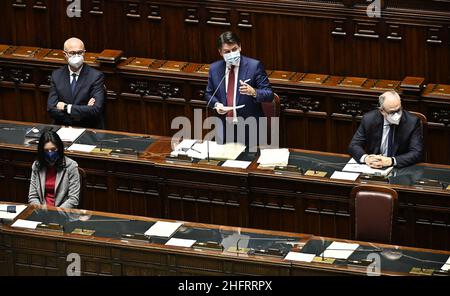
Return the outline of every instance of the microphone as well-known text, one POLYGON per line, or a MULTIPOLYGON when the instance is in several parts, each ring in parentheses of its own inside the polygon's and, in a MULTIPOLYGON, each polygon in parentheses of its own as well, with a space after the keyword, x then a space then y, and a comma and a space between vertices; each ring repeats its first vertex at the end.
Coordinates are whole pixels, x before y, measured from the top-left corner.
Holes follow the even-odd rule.
MULTIPOLYGON (((257 238, 246 237, 242 238, 239 238, 236 243, 236 252, 239 252, 240 249, 239 246, 240 241, 244 240, 263 241, 271 241, 275 243, 292 242, 298 242, 298 245, 302 243, 298 241, 299 240, 294 238, 290 239, 270 238, 257 238)), ((267 251, 263 250, 258 250, 254 252, 263 255, 269 255, 282 256, 286 255, 284 251, 282 250, 273 248, 269 248, 267 251)))
MULTIPOLYGON (((205 108, 206 108, 206 118, 208 118, 208 109, 209 105, 219 89, 221 85, 225 79, 227 74, 228 74, 231 69, 231 65, 226 64, 226 67, 225 72, 220 82, 214 91, 209 100, 205 108)), ((207 140, 207 162, 210 163, 210 156, 209 141, 207 140)))

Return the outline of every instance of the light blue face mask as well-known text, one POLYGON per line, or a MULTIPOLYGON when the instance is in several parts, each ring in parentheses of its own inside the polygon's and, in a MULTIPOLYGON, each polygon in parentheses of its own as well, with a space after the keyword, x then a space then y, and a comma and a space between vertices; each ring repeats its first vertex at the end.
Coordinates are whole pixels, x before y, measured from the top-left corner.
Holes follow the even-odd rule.
POLYGON ((240 54, 240 50, 236 50, 236 51, 224 54, 223 57, 227 65, 232 65, 236 66, 237 65, 239 61, 241 56, 240 54))

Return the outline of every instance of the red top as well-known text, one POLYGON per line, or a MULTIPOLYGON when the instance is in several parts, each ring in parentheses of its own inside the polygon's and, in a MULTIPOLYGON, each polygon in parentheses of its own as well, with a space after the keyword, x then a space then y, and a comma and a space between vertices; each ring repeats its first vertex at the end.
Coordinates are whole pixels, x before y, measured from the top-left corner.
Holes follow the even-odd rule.
POLYGON ((50 206, 55 206, 55 190, 56 176, 57 172, 56 167, 52 166, 47 168, 46 178, 45 187, 45 196, 46 204, 50 206))

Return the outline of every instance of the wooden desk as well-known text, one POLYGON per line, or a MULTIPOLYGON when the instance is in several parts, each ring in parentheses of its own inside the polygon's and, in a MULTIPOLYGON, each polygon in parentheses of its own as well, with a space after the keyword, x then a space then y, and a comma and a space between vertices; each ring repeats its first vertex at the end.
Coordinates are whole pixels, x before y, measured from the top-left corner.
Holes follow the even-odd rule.
MULTIPOLYGON (((206 249, 196 244, 192 248, 165 246, 165 242, 169 239, 152 238, 151 242, 140 242, 122 239, 122 235, 134 231, 144 231, 153 225, 159 219, 86 211, 29 206, 17 219, 27 219, 48 223, 55 222, 64 227, 64 232, 54 232, 46 230, 32 230, 13 228, 7 225, 0 225, 0 275, 65 275, 68 266, 67 255, 78 254, 81 258, 81 275, 268 275, 366 275, 366 266, 351 265, 349 261, 335 261, 332 265, 321 262, 302 263, 282 260, 289 251, 306 252, 318 255, 335 239, 302 234, 251 229, 195 223, 184 223, 173 236, 177 238, 193 239, 200 243, 211 242, 224 249, 206 249), (84 236, 72 233, 72 230, 81 225, 86 229, 96 230, 93 236, 84 236), (252 251, 268 252, 270 248, 279 255, 263 255, 252 251), (79 221, 80 217, 84 217, 84 222, 79 221), (238 247, 241 252, 235 252, 238 247)), ((357 243, 361 246, 349 257, 350 261, 360 261, 370 254, 379 255, 381 275, 409 275, 409 271, 414 267, 431 268, 439 270, 450 256, 450 252, 347 241, 342 242, 357 243), (387 254, 394 251, 398 255, 395 260, 388 260, 387 254), (425 263, 413 258, 428 259, 436 263, 425 263)))
MULTIPOLYGON (((304 233, 349 239, 352 225, 350 191, 356 185, 361 184, 361 179, 354 182, 304 176, 282 175, 269 171, 257 169, 255 159, 247 170, 208 166, 197 164, 167 163, 163 157, 171 152, 170 138, 152 137, 155 142, 136 158, 108 157, 82 153, 68 153, 87 173, 86 191, 81 207, 86 209, 151 217, 178 219, 186 221, 304 233)), ((392 184, 383 184, 397 190, 399 195, 399 212, 394 231, 394 244, 450 250, 450 191, 434 187, 409 186, 401 185, 416 180, 439 178, 444 182, 450 182, 450 167, 428 164, 422 164, 411 171, 399 176, 400 180, 394 179, 392 184)), ((21 139, 16 139, 20 144, 12 144, 5 141, 7 132, 14 134, 14 130, 0 130, 0 193, 17 202, 26 202, 32 163, 35 157, 35 147, 24 145, 21 139)), ((346 162, 350 156, 337 154, 292 149, 291 155, 317 159, 315 166, 329 159, 339 162, 346 162)), ((30 127, 34 124, 17 123, 0 121, 3 127, 30 127)), ((137 136, 125 133, 96 131, 100 133, 127 136, 137 136)))

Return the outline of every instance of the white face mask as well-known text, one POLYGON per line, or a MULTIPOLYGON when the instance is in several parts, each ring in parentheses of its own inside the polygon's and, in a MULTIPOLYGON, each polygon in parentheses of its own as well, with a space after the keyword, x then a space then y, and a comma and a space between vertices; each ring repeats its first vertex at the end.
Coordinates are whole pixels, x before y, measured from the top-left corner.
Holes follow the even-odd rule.
POLYGON ((236 51, 224 54, 223 57, 227 65, 232 65, 237 66, 239 62, 241 56, 240 55, 240 50, 236 50, 236 51))
POLYGON ((68 62, 70 66, 76 69, 78 69, 83 65, 84 61, 84 56, 82 55, 74 55, 68 59, 68 62))
POLYGON ((402 111, 401 110, 392 114, 388 114, 386 117, 386 120, 390 123, 396 125, 398 125, 401 119, 402 115, 402 111))

